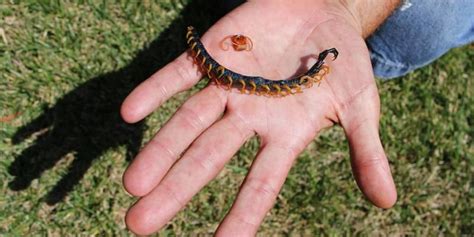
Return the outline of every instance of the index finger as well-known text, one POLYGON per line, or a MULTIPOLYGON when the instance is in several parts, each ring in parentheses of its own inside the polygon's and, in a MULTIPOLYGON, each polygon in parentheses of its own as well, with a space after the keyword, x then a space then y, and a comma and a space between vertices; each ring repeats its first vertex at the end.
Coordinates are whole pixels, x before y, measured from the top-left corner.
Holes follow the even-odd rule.
POLYGON ((200 71, 194 64, 192 57, 189 56, 188 52, 185 52, 150 77, 133 90, 124 101, 121 108, 121 114, 124 120, 131 123, 136 122, 144 118, 172 96, 175 94, 188 89, 195 85, 198 82, 202 75, 200 71))

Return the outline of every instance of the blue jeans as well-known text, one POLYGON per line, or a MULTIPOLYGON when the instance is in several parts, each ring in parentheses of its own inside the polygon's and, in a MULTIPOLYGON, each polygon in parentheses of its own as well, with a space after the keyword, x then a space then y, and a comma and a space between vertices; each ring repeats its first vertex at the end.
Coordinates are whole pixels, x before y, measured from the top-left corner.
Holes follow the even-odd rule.
POLYGON ((430 63, 444 54, 452 48, 467 44, 474 41, 474 0, 412 0, 407 1, 388 18, 367 41, 371 54, 371 59, 376 77, 387 79, 402 76, 414 70, 430 63))
MULTIPOLYGON (((441 56, 452 48, 467 44, 474 41, 474 0, 405 0, 403 4, 366 40, 371 53, 371 58, 375 75, 380 78, 388 79, 402 76, 414 70, 430 63, 441 56)), ((223 4, 222 9, 228 11, 245 1, 241 0, 227 0, 220 2, 223 4)))

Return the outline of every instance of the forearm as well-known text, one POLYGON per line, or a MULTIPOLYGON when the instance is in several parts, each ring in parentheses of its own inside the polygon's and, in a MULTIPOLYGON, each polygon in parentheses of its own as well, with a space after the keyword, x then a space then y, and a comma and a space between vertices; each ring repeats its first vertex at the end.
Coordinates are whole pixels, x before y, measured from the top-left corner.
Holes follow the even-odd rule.
POLYGON ((342 5, 349 13, 354 20, 355 26, 361 33, 361 35, 365 38, 375 31, 380 24, 399 6, 401 0, 340 0, 342 5))

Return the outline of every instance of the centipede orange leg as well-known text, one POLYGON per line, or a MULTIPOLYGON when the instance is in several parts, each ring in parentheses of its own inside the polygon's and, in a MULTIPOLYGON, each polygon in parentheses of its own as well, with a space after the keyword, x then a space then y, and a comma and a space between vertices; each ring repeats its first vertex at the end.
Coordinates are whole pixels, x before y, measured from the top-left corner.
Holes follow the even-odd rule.
POLYGON ((292 88, 296 91, 293 93, 302 93, 302 91, 301 86, 297 84, 294 84, 290 87, 292 88))
POLYGON ((226 77, 228 81, 228 87, 225 89, 230 90, 232 89, 233 79, 229 76, 226 77))
POLYGON ((270 87, 267 85, 262 85, 260 86, 266 90, 262 93, 265 95, 269 95, 271 91, 270 87))
POLYGON ((301 76, 300 83, 300 84, 306 86, 306 88, 308 88, 312 87, 312 78, 309 76, 303 76, 302 78, 301 76))
POLYGON ((322 76, 329 74, 330 70, 330 67, 326 65, 324 65, 322 66, 320 71, 322 76))
POLYGON ((217 77, 219 78, 223 78, 221 77, 223 76, 225 72, 225 68, 223 66, 219 66, 217 69, 217 73, 218 73, 217 77))
POLYGON ((208 67, 207 72, 208 78, 212 78, 211 73, 211 72, 213 68, 212 69, 212 64, 208 64, 208 67))
POLYGON ((288 96, 289 93, 290 94, 294 94, 291 89, 288 85, 284 85, 283 88, 284 89, 286 90, 288 96))
POLYGON ((240 82, 242 86, 240 92, 243 94, 245 94, 246 90, 246 84, 244 80, 240 79, 239 80, 239 84, 240 82))
POLYGON ((249 93, 250 94, 255 94, 257 88, 257 84, 256 86, 255 82, 251 81, 249 83, 252 87, 252 88, 249 93))
POLYGON ((279 85, 275 84, 271 86, 276 89, 275 96, 281 96, 281 87, 279 85))
POLYGON ((207 58, 205 57, 203 57, 201 63, 201 68, 205 69, 204 68, 204 64, 206 63, 207 58))

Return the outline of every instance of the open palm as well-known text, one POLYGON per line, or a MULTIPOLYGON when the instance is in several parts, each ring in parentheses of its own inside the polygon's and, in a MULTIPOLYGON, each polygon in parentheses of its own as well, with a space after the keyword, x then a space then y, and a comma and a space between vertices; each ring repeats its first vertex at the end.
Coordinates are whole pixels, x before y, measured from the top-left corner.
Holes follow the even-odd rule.
MULTIPOLYGON (((250 1, 224 17, 203 36, 202 40, 208 51, 219 63, 236 72, 247 75, 256 75, 276 80, 288 78, 306 71, 316 60, 318 53, 327 48, 337 48, 340 54, 336 61, 325 61, 332 71, 322 83, 295 95, 278 98, 241 94, 236 90, 227 91, 211 84, 188 100, 139 154, 124 175, 124 185, 131 194, 142 197, 128 212, 126 222, 132 231, 139 234, 150 234, 162 227, 204 186, 213 179, 245 141, 256 134, 260 137, 261 148, 231 210, 218 229, 218 233, 226 235, 234 233, 253 235, 266 214, 273 204, 295 159, 318 133, 322 129, 337 123, 343 127, 350 143, 352 164, 355 177, 364 194, 378 207, 391 207, 395 201, 396 193, 389 167, 378 135, 379 99, 366 46, 360 34, 345 16, 345 12, 330 6, 315 6, 311 3, 290 5, 279 1, 250 1), (254 44, 252 51, 246 52, 223 51, 218 45, 227 35, 243 34, 251 38, 254 44)), ((122 107, 122 115, 127 122, 135 122, 145 117, 173 95, 194 86, 202 75, 186 52, 135 89, 125 101, 122 107)))

